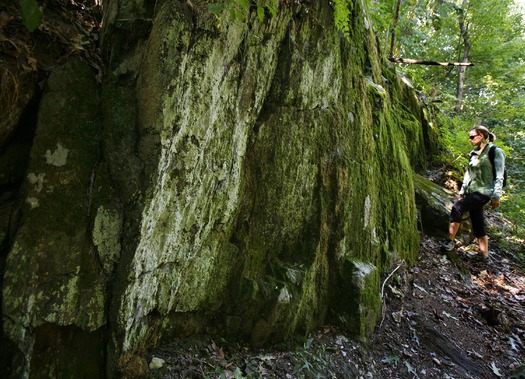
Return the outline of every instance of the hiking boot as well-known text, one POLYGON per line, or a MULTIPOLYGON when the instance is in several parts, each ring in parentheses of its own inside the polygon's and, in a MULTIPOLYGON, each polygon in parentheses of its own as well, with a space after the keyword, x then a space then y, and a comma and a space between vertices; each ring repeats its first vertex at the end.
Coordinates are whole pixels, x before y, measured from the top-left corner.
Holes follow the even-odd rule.
POLYGON ((445 252, 450 252, 454 250, 455 249, 455 245, 454 241, 448 239, 444 241, 443 241, 441 245, 441 250, 445 252))

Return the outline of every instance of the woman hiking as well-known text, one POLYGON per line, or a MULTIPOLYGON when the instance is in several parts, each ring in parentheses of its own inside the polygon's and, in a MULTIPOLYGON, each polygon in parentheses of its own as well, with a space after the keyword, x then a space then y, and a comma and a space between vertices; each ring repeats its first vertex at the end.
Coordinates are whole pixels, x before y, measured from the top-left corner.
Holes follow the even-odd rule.
POLYGON ((455 237, 461 224, 463 213, 469 212, 474 235, 477 239, 479 248, 478 254, 484 261, 488 261, 489 254, 488 237, 486 231, 483 212, 484 206, 490 202, 493 209, 499 208, 503 185, 505 161, 505 154, 501 149, 496 147, 494 153, 494 163, 489 158, 489 153, 496 136, 481 124, 469 130, 469 139, 474 148, 470 153, 468 165, 459 194, 459 200, 453 205, 450 215, 449 238, 443 245, 443 249, 447 251, 453 250, 455 246, 455 237))

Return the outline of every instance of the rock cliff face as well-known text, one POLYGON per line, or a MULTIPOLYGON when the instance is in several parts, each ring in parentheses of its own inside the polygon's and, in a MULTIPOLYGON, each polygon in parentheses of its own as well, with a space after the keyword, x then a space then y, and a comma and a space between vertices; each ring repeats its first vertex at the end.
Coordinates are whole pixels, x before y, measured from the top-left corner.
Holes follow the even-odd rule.
POLYGON ((133 354, 166 339, 197 333, 216 333, 260 345, 304 334, 327 320, 341 320, 357 338, 366 338, 380 315, 380 276, 396 259, 415 260, 419 242, 413 172, 426 164, 427 155, 436 148, 435 132, 414 92, 381 57, 363 1, 351 2, 350 38, 347 42, 333 27, 333 11, 327 0, 280 7, 278 14, 260 21, 254 13, 239 21, 222 17, 220 28, 203 1, 152 2, 108 0, 105 4, 104 48, 109 73, 99 89, 87 64, 73 59, 52 73, 42 99, 34 143, 22 195, 25 206, 9 247, 3 285, 3 318, 5 335, 19 348, 19 372, 29 376, 60 377, 89 369, 101 376, 125 369, 133 354))

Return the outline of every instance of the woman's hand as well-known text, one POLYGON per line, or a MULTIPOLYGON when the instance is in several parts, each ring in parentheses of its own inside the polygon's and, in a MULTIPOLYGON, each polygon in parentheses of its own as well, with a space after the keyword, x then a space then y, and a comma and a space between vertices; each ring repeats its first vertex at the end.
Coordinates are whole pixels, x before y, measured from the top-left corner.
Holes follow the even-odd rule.
POLYGON ((499 207, 500 205, 500 200, 496 199, 492 199, 491 201, 491 205, 492 209, 495 209, 499 207))

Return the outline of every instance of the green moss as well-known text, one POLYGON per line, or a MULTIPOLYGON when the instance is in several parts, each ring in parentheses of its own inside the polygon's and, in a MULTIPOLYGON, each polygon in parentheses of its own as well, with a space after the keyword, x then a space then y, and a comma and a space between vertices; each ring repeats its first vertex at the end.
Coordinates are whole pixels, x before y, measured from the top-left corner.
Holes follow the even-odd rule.
MULTIPOLYGON (((98 273, 100 267, 92 249, 88 232, 90 204, 93 199, 93 181, 99 156, 100 146, 99 99, 93 71, 89 65, 77 59, 71 59, 61 66, 56 67, 50 76, 40 104, 37 129, 32 148, 27 177, 21 193, 29 204, 21 212, 19 225, 13 246, 6 260, 6 271, 3 284, 3 316, 9 320, 5 325, 6 334, 16 343, 28 361, 31 360, 32 345, 41 343, 40 337, 47 339, 49 335, 36 337, 34 332, 37 327, 51 323, 62 326, 74 325, 85 330, 95 330, 105 324, 105 283, 98 273)), ((61 357, 55 356, 51 358, 60 361, 61 357)))
POLYGON ((99 255, 106 275, 110 275, 112 273, 114 266, 118 261, 121 253, 121 244, 120 242, 122 230, 122 217, 117 211, 103 208, 105 207, 100 206, 97 211, 95 218, 92 234, 93 234, 93 241, 98 250, 99 255))
POLYGON ((123 338, 122 349, 129 351, 158 340, 160 333, 169 328, 169 317, 184 320, 197 313, 201 322, 219 317, 224 332, 259 344, 286 338, 296 333, 306 333, 329 316, 346 315, 355 334, 363 337, 372 330, 379 314, 379 277, 391 264, 391 255, 413 262, 419 245, 411 165, 423 165, 426 158, 421 113, 414 112, 415 104, 404 105, 411 92, 401 85, 392 69, 381 60, 362 2, 353 3, 349 42, 333 32, 333 12, 327 3, 319 2, 295 14, 288 7, 271 19, 225 22, 219 31, 211 27, 197 8, 190 16, 185 3, 163 5, 154 21, 137 86, 138 153, 144 165, 144 184, 140 189, 146 199, 136 226, 140 238, 129 259, 115 324, 123 338), (351 298, 339 307, 337 295, 351 288, 351 298))
POLYGON ((153 21, 143 20, 150 12, 142 1, 133 1, 118 8, 116 2, 107 3, 107 21, 125 15, 130 21, 115 21, 115 34, 104 42, 113 55, 100 104, 94 82, 76 80, 92 74, 87 66, 76 61, 49 79, 51 94, 44 99, 25 192, 29 205, 7 263, 4 291, 5 330, 29 354, 32 341, 31 331, 48 323, 95 331, 107 322, 106 280, 115 274, 108 341, 112 340, 110 364, 121 356, 158 343, 162 339, 212 329, 259 345, 305 334, 324 322, 344 320, 349 330, 359 338, 366 338, 380 316, 380 278, 395 256, 413 263, 419 247, 412 167, 423 167, 435 141, 431 124, 413 92, 382 59, 362 1, 352 2, 348 41, 334 32, 332 8, 324 1, 293 9, 285 7, 273 18, 225 21, 219 31, 202 12, 203 3, 162 2, 153 21), (102 111, 104 131, 100 130, 99 106, 102 111), (132 42, 121 43, 129 32, 132 42), (61 102, 69 107, 52 107, 61 102))
POLYGON ((334 290, 334 294, 338 300, 333 306, 334 317, 346 327, 348 331, 358 338, 365 340, 373 330, 381 314, 381 303, 379 291, 380 287, 380 271, 374 266, 368 263, 355 260, 345 260, 340 262, 340 266, 338 285, 334 290))
POLYGON ((328 286, 322 283, 329 283, 329 264, 327 256, 320 254, 316 256, 316 260, 310 268, 304 274, 304 279, 301 284, 300 291, 296 294, 299 300, 296 308, 291 311, 293 317, 293 321, 290 325, 290 334, 297 330, 301 332, 305 335, 311 330, 322 323, 325 319, 329 296, 328 297, 329 290, 328 286))

